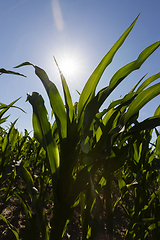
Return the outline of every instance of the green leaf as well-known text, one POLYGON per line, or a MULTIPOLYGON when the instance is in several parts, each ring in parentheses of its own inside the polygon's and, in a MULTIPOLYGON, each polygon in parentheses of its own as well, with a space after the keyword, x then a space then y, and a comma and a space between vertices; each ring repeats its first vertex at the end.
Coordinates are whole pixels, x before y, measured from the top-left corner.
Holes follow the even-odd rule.
MULTIPOLYGON (((8 118, 10 115, 7 116, 7 117, 0 119, 0 124, 4 123, 8 118)), ((0 114, 1 114, 1 113, 0 112, 0 114)))
POLYGON ((67 133, 67 121, 66 116, 65 107, 63 103, 62 99, 57 89, 57 88, 54 83, 50 81, 45 71, 42 69, 36 66, 35 67, 35 72, 38 77, 39 77, 43 84, 47 92, 50 102, 52 108, 54 113, 57 120, 57 125, 59 129, 59 134, 63 137, 61 138, 65 138, 67 133))
POLYGON ((113 89, 114 88, 125 78, 133 71, 139 69, 146 59, 160 46, 160 41, 157 41, 157 42, 151 45, 146 48, 141 52, 136 60, 131 62, 118 70, 114 75, 110 81, 109 85, 109 89, 113 89))
POLYGON ((154 114, 154 116, 160 115, 160 105, 159 105, 156 110, 154 114))
POLYGON ((56 118, 57 122, 58 129, 59 131, 60 137, 65 138, 67 134, 67 120, 66 116, 65 107, 63 103, 62 99, 57 88, 53 82, 49 80, 49 79, 45 71, 37 66, 35 66, 31 63, 29 62, 25 62, 15 67, 16 68, 29 65, 33 66, 35 69, 35 74, 39 77, 45 88, 49 98, 51 107, 56 118))
POLYGON ((21 76, 26 77, 26 76, 17 72, 7 70, 3 68, 1 68, 0 71, 0 75, 5 73, 6 74, 10 74, 17 75, 21 76))
POLYGON ((63 89, 65 100, 66 107, 68 120, 70 122, 72 122, 73 118, 73 105, 72 100, 68 86, 66 81, 61 71, 55 58, 54 56, 54 58, 55 62, 57 66, 61 77, 61 81, 62 83, 63 89))
POLYGON ((78 107, 78 118, 80 118, 82 113, 84 110, 87 104, 91 99, 94 96, 96 87, 103 73, 107 66, 111 63, 114 56, 117 51, 121 46, 130 32, 134 26, 139 16, 139 14, 137 17, 129 27, 122 35, 109 51, 104 57, 99 64, 90 77, 85 85, 82 92, 80 96, 78 107))
MULTIPOLYGON (((84 117, 84 127, 87 129, 84 129, 85 134, 86 133, 95 115, 96 114, 103 103, 110 94, 120 83, 123 80, 133 71, 138 69, 149 56, 159 47, 160 43, 160 41, 157 42, 151 45, 142 51, 136 60, 126 65, 117 71, 114 75, 110 81, 109 85, 110 86, 100 90, 96 96, 92 98, 92 99, 86 107, 84 117)), ((144 82, 146 83, 140 86, 142 86, 139 90, 139 91, 143 89, 142 88, 146 87, 149 83, 153 81, 159 77, 159 75, 158 74, 154 76, 147 81, 144 82)))
POLYGON ((159 157, 160 157, 160 134, 158 137, 157 135, 156 144, 156 152, 159 157))
POLYGON ((77 175, 77 177, 67 197, 62 200, 57 207, 51 220, 51 227, 50 239, 61 239, 62 234, 68 217, 69 212, 72 206, 75 202, 79 196, 79 194, 85 190, 86 186, 86 185, 90 180, 90 175, 88 171, 88 167, 84 167, 77 175))
POLYGON ((104 127, 103 125, 99 127, 96 133, 96 135, 97 145, 96 143, 94 150, 93 148, 93 153, 100 153, 100 150, 101 152, 104 147, 106 151, 105 155, 106 154, 109 154, 107 153, 108 151, 110 152, 112 141, 112 135, 108 134, 111 129, 115 127, 116 126, 113 126, 115 120, 119 115, 120 114, 119 109, 115 110, 116 109, 110 109, 109 112, 108 111, 106 115, 103 119, 103 121, 104 127))
POLYGON ((25 62, 21 64, 16 66, 16 67, 13 68, 18 68, 23 66, 27 66, 30 65, 34 67, 35 66, 31 63, 29 62, 25 62))
POLYGON ((148 118, 141 122, 137 124, 129 130, 128 134, 130 134, 134 132, 139 132, 145 130, 149 130, 155 128, 156 126, 160 126, 160 114, 158 118, 158 116, 155 116, 148 118))
POLYGON ((44 105, 44 101, 42 97, 38 93, 34 92, 33 92, 32 96, 28 95, 28 99, 31 104, 33 108, 33 127, 35 136, 37 139, 41 144, 46 151, 48 157, 51 170, 51 173, 54 174, 57 170, 59 166, 59 154, 57 145, 52 136, 52 133, 50 124, 48 121, 47 115, 47 111, 44 105))
POLYGON ((116 100, 112 102, 106 110, 107 111, 111 109, 112 108, 113 108, 118 105, 127 105, 129 101, 130 102, 135 96, 135 94, 131 92, 127 94, 121 99, 116 100))
POLYGON ((19 236, 18 231, 6 218, 2 215, 0 213, 0 218, 6 223, 8 227, 12 232, 15 236, 17 240, 19 240, 19 236))
MULTIPOLYGON (((153 223, 154 224, 152 224, 147 228, 151 231, 154 230, 157 226, 157 224, 153 223)), ((158 221, 158 227, 160 226, 160 221, 158 221)))
POLYGON ((24 208, 26 218, 27 220, 27 218, 32 216, 32 212, 27 202, 25 202, 25 201, 21 195, 20 192, 16 193, 15 191, 14 194, 20 201, 24 208))
MULTIPOLYGON (((102 90, 93 98, 92 99, 87 106, 85 110, 84 117, 83 127, 84 129, 84 135, 86 136, 88 133, 88 131, 93 120, 95 116, 95 115, 98 111, 104 101, 111 91, 107 91, 109 90, 107 88, 102 91, 102 90)), ((134 98, 135 97, 135 93, 131 92, 124 96, 124 98, 116 100, 111 103, 108 108, 103 110, 103 115, 111 109, 118 105, 122 105, 121 106, 129 104, 134 98)), ((97 118, 97 115, 96 116, 97 118)))
MULTIPOLYGON (((112 121, 114 117, 112 117, 114 113, 115 113, 115 110, 114 109, 110 109, 106 114, 102 121, 102 123, 98 128, 96 132, 96 141, 98 142, 100 139, 105 130, 105 126, 109 127, 107 126, 109 126, 108 121, 112 118, 112 121)), ((107 135, 110 129, 111 129, 111 125, 110 126, 106 131, 107 135)), ((109 123, 111 124, 113 123, 109 123)))
POLYGON ((125 181, 121 178, 119 180, 118 178, 118 183, 119 189, 122 189, 125 185, 126 187, 126 185, 125 181))
POLYGON ((26 113, 23 109, 16 106, 14 106, 14 102, 15 103, 22 97, 19 98, 15 100, 11 103, 7 105, 8 104, 0 103, 0 109, 4 109, 0 112, 0 118, 2 118, 2 116, 8 111, 6 110, 10 110, 8 109, 12 107, 15 108, 16 108, 24 112, 25 113, 26 113))
POLYGON ((134 91, 136 88, 145 77, 148 73, 144 75, 135 85, 130 92, 134 92, 134 91))
POLYGON ((10 147, 11 149, 10 142, 11 144, 10 140, 10 136, 11 136, 14 129, 14 125, 15 125, 18 119, 17 119, 12 123, 11 124, 11 125, 9 129, 9 132, 5 135, 2 147, 2 152, 6 152, 7 150, 8 154, 10 154, 10 147))
POLYGON ((17 170, 19 176, 25 181, 30 194, 31 194, 32 197, 32 189, 34 186, 33 178, 32 177, 30 173, 22 164, 21 162, 20 166, 17 167, 18 172, 17 170))
POLYGON ((146 104, 155 97, 159 94, 160 94, 160 83, 158 83, 148 88, 139 94, 133 101, 129 107, 127 112, 125 116, 125 123, 127 123, 130 118, 134 115, 146 104))
POLYGON ((136 92, 136 94, 138 94, 142 92, 144 88, 145 88, 151 83, 157 79, 160 78, 160 72, 158 73, 154 75, 153 75, 145 80, 139 87, 136 92))

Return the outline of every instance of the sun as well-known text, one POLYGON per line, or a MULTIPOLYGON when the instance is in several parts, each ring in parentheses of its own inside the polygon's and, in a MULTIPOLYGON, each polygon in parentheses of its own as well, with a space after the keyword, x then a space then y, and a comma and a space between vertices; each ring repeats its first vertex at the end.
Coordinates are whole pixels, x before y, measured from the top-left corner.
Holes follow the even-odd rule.
POLYGON ((80 48, 72 46, 73 47, 65 46, 64 47, 56 51, 54 55, 55 58, 59 68, 66 80, 73 83, 74 82, 75 82, 80 78, 81 78, 83 73, 85 69, 85 64, 84 59, 85 59, 84 55, 83 50, 80 50, 80 48))
POLYGON ((77 58, 75 57, 70 56, 66 56, 60 60, 58 64, 60 69, 64 76, 65 77, 76 77, 76 76, 80 69, 80 66, 77 58))
POLYGON ((63 75, 69 87, 72 92, 77 94, 77 91, 80 92, 86 78, 87 70, 88 70, 87 66, 88 66, 87 62, 88 60, 85 53, 84 49, 79 46, 77 47, 72 46, 72 47, 67 46, 69 47, 63 46, 65 47, 57 48, 55 52, 54 50, 54 55, 53 55, 55 62, 58 67, 58 68, 63 75))

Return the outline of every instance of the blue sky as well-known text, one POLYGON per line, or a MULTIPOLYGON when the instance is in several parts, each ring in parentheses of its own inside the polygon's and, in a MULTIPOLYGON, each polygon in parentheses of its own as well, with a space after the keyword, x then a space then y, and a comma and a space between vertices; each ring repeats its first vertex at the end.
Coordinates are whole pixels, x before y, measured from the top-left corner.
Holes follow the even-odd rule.
MULTIPOLYGON (((0 68, 4 68, 13 71, 13 67, 23 62, 28 61, 44 69, 50 78, 57 86, 62 95, 62 89, 58 71, 53 59, 54 54, 60 66, 65 58, 70 58, 74 60, 76 65, 74 71, 70 73, 64 71, 74 102, 78 100, 78 95, 76 90, 81 91, 85 83, 102 58, 141 11, 141 14, 135 26, 126 40, 115 56, 112 63, 106 70, 98 86, 98 89, 107 86, 112 75, 121 67, 131 61, 135 60, 144 48, 160 39, 160 4, 159 0, 89 0, 11 0, 1 0, 0 17, 0 25, 1 33, 0 50, 1 54, 0 63, 0 68)), ((32 130, 32 109, 30 104, 26 101, 27 92, 31 93, 37 90, 44 98, 50 116, 51 111, 46 93, 39 79, 35 76, 33 67, 27 66, 17 70, 27 76, 26 78, 4 74, 0 76, 1 85, 0 92, 0 102, 8 104, 18 98, 22 97, 16 104, 25 110, 26 114, 16 109, 10 110, 11 116, 5 126, 9 125, 9 122, 19 118, 16 126, 21 132, 25 127, 28 131, 32 130)), ((121 83, 115 92, 113 92, 104 107, 111 101, 116 99, 126 94, 143 75, 148 72, 148 77, 160 71, 160 49, 157 49, 142 66, 139 70, 134 72, 121 83)), ((160 103, 160 96, 158 96, 145 107, 141 111, 140 119, 142 120, 154 114, 155 109, 160 103)))

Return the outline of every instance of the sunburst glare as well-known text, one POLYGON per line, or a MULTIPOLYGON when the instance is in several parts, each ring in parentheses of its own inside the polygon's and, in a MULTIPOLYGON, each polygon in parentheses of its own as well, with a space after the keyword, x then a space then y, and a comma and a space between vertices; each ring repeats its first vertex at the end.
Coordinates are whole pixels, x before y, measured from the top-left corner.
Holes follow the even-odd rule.
POLYGON ((75 78, 80 70, 81 66, 80 68, 80 63, 77 58, 72 56, 73 57, 69 56, 66 56, 60 60, 58 64, 59 64, 60 69, 65 77, 67 78, 70 77, 75 78))

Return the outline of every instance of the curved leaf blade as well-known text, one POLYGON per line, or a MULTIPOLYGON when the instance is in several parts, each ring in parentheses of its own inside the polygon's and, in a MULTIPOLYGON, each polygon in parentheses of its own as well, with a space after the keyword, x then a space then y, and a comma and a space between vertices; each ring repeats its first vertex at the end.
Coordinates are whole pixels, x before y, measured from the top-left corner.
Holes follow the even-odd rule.
POLYGON ((136 88, 145 77, 148 73, 146 73, 134 86, 131 90, 130 92, 134 92, 134 91, 136 88))
POLYGON ((8 227, 12 232, 14 235, 16 239, 17 240, 19 240, 19 234, 17 228, 12 225, 2 214, 0 214, 0 218, 6 223, 8 227))
MULTIPOLYGON (((160 45, 160 41, 157 42, 151 45, 146 48, 141 52, 136 60, 131 62, 128 64, 119 69, 113 76, 110 81, 109 86, 99 91, 97 95, 90 101, 86 108, 84 116, 84 121, 87 122, 87 129, 89 125, 90 126, 92 120, 95 114, 96 114, 103 103, 110 94, 131 72, 136 70, 139 69, 144 62, 160 45)), ((141 91, 153 81, 159 78, 160 74, 159 73, 155 75, 146 80, 145 82, 141 84, 137 91, 139 92, 141 91)), ((138 81, 140 82, 143 78, 138 81)))
POLYGON ((15 68, 19 68, 19 67, 31 65, 32 66, 35 68, 35 73, 40 79, 45 88, 49 98, 51 107, 55 116, 57 120, 58 125, 59 135, 63 138, 65 138, 67 133, 67 121, 66 116, 65 107, 63 103, 62 99, 56 86, 52 81, 50 81, 45 71, 39 67, 32 64, 33 63, 27 62, 25 62, 21 64, 15 67, 15 68))
POLYGON ((144 121, 141 122, 137 124, 129 130, 128 134, 135 132, 139 132, 145 130, 149 130, 154 128, 158 126, 160 126, 160 115, 158 116, 154 116, 144 120, 144 121))
POLYGON ((80 96, 78 107, 78 118, 80 118, 85 105, 86 105, 86 103, 90 101, 90 100, 93 96, 95 92, 96 87, 103 73, 107 66, 111 63, 114 56, 117 51, 121 46, 127 37, 134 26, 139 16, 139 14, 137 17, 129 27, 122 35, 113 46, 109 51, 104 57, 94 71, 88 80, 80 96))
POLYGON ((4 69, 5 68, 1 68, 0 71, 0 75, 5 74, 3 73, 8 74, 18 75, 21 76, 26 77, 26 76, 17 72, 12 71, 4 69))
POLYGON ((15 108, 16 108, 24 112, 25 113, 26 113, 22 108, 15 106, 14 107, 14 103, 15 103, 22 97, 19 98, 15 100, 11 103, 7 105, 8 104, 0 103, 0 109, 2 109, 2 111, 0 113, 0 118, 2 118, 2 116, 8 111, 6 110, 10 110, 8 109, 12 107, 15 108))
POLYGON ((136 92, 136 94, 138 94, 144 90, 144 88, 145 88, 151 83, 159 78, 160 78, 160 72, 158 73, 154 75, 153 75, 145 80, 138 88, 136 92))
POLYGON ((54 174, 57 170, 59 166, 59 154, 57 145, 52 136, 52 133, 50 124, 47 117, 47 111, 44 105, 44 101, 42 97, 38 93, 34 92, 33 91, 32 96, 28 95, 28 99, 33 108, 33 117, 32 119, 33 123, 33 127, 35 136, 37 139, 41 144, 45 150, 46 150, 52 174, 54 174))
POLYGON ((113 89, 125 78, 133 71, 134 71, 140 68, 141 66, 145 61, 160 45, 160 41, 158 41, 153 44, 152 44, 146 48, 141 52, 136 60, 131 62, 128 64, 127 64, 118 70, 114 75, 110 81, 109 86, 110 91, 112 89, 113 89))
POLYGON ((160 115, 160 104, 155 111, 154 116, 160 115))
POLYGON ((34 67, 34 65, 32 63, 28 62, 23 62, 23 63, 16 66, 13 68, 18 68, 23 66, 27 66, 30 65, 34 67))
POLYGON ((124 120, 125 118, 125 125, 129 119, 135 114, 146 104, 155 97, 160 94, 160 83, 158 83, 148 88, 139 94, 133 101, 130 105, 127 112, 126 113, 124 120))
POLYGON ((64 95, 65 99, 66 109, 67 111, 67 115, 69 122, 72 122, 73 118, 73 105, 71 96, 66 80, 60 69, 58 64, 55 58, 54 56, 54 58, 55 62, 58 68, 60 75, 63 88, 64 95))
POLYGON ((60 136, 61 134, 62 138, 65 138, 67 133, 67 121, 66 116, 65 107, 63 103, 62 99, 56 86, 53 82, 50 81, 45 71, 42 69, 36 66, 35 67, 35 72, 38 77, 39 77, 43 84, 47 92, 50 102, 51 106, 57 120, 60 136))

